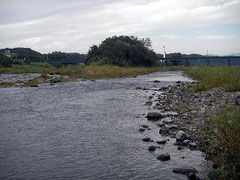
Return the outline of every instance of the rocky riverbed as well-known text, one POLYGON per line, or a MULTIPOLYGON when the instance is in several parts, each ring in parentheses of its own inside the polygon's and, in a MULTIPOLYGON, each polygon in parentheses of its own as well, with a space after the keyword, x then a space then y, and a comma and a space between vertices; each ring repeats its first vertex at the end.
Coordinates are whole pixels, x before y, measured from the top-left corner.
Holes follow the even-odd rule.
MULTIPOLYGON (((199 150, 204 151, 203 146, 207 144, 209 140, 203 137, 201 131, 204 126, 204 121, 208 118, 216 115, 221 107, 237 104, 239 99, 240 92, 226 92, 221 88, 215 88, 207 91, 197 92, 192 91, 190 87, 196 84, 198 82, 182 82, 178 81, 174 86, 163 87, 157 90, 157 89, 148 97, 149 101, 146 102, 146 106, 150 106, 152 111, 147 114, 146 118, 150 121, 155 123, 159 128, 159 134, 167 138, 164 140, 155 142, 157 146, 150 146, 148 151, 152 152, 168 143, 169 139, 175 139, 175 145, 179 151, 188 148, 191 150, 199 150), (157 91, 163 92, 158 95, 157 91)), ((190 169, 179 168, 177 169, 173 169, 173 172, 187 175, 189 179, 200 179, 196 176, 197 172, 194 168, 190 169)), ((158 160, 163 161, 170 161, 171 157, 167 152, 157 157, 158 160)), ((145 123, 138 131, 143 134, 149 128, 145 123)), ((151 138, 145 137, 142 141, 149 142, 154 142, 151 138)), ((148 90, 149 90, 139 87, 136 89, 148 90)), ((159 83, 158 81, 154 81, 155 83, 159 83)), ((208 159, 208 155, 206 155, 206 159, 208 159)))

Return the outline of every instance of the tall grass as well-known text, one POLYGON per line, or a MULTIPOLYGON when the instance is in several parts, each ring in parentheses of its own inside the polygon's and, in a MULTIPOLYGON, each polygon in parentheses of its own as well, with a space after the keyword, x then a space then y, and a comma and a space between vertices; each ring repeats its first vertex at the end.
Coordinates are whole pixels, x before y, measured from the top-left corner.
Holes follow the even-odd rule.
POLYGON ((47 74, 56 74, 65 75, 69 76, 70 79, 82 78, 83 79, 102 79, 109 78, 130 77, 134 77, 138 75, 146 74, 162 70, 162 71, 167 69, 165 69, 160 67, 153 67, 149 68, 145 67, 122 67, 110 65, 90 65, 86 66, 76 65, 71 65, 58 68, 55 67, 47 63, 31 63, 33 64, 15 65, 11 66, 13 67, 5 68, 0 68, 0 73, 11 73, 15 74, 28 73, 41 73, 41 77, 47 78, 47 74))
POLYGON ((240 89, 240 67, 193 67, 189 68, 186 68, 184 72, 193 78, 196 79, 200 81, 193 89, 196 91, 203 91, 208 90, 215 87, 221 87, 225 89, 227 91, 239 91, 240 89))
POLYGON ((210 140, 210 145, 205 148, 213 157, 214 162, 218 164, 218 175, 217 179, 240 179, 240 109, 239 105, 234 107, 226 107, 222 109, 220 114, 215 117, 209 119, 205 121, 205 127, 203 131, 205 137, 210 140))

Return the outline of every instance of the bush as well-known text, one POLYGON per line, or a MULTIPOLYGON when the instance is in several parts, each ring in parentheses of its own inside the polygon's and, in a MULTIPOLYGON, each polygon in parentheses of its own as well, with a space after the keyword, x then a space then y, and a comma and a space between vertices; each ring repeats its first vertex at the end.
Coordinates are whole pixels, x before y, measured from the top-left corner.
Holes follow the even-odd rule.
POLYGON ((1 55, 0 53, 0 66, 5 67, 11 67, 12 63, 13 65, 13 60, 10 58, 4 55, 1 55))
POLYGON ((138 39, 137 37, 131 36, 132 37, 126 36, 114 36, 110 38, 108 38, 105 40, 98 46, 95 45, 91 47, 86 58, 85 63, 89 64, 97 62, 97 64, 108 64, 120 66, 149 66, 147 67, 153 66, 156 64, 156 60, 157 58, 155 53, 151 48, 151 42, 149 38, 143 39, 138 39))

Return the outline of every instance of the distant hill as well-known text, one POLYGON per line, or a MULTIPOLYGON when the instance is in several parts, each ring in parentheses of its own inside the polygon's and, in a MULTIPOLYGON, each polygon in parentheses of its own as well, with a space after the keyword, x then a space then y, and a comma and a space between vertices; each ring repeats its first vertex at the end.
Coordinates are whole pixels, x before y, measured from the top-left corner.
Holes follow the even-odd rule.
POLYGON ((41 53, 36 51, 29 48, 25 48, 20 47, 16 48, 10 48, 0 49, 0 54, 6 55, 6 56, 10 57, 10 56, 16 59, 21 59, 37 61, 42 61, 47 59, 51 59, 58 60, 56 59, 74 60, 79 60, 80 62, 84 62, 85 58, 85 56, 84 54, 76 53, 68 53, 57 51, 47 54, 41 54, 41 53))
POLYGON ((233 53, 228 56, 240 56, 240 53, 233 53))
POLYGON ((14 48, 12 49, 10 48, 0 49, 0 54, 5 54, 6 52, 10 52, 10 55, 12 55, 16 57, 18 59, 35 60, 40 60, 44 58, 42 54, 41 53, 36 51, 29 48, 16 47, 18 48, 14 48))

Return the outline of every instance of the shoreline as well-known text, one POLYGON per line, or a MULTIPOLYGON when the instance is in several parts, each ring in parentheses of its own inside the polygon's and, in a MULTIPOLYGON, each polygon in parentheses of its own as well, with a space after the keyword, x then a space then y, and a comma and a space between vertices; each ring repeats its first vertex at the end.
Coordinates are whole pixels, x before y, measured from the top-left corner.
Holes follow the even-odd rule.
MULTIPOLYGON (((160 96, 158 96, 155 104, 153 107, 155 115, 161 117, 154 119, 149 118, 149 116, 153 112, 149 112, 148 116, 147 116, 148 120, 152 121, 161 122, 156 125, 159 127, 159 133, 163 136, 174 138, 176 139, 176 143, 174 144, 177 148, 179 150, 187 148, 191 150, 200 150, 206 154, 206 160, 211 160, 213 163, 212 168, 209 172, 210 178, 219 177, 218 172, 220 169, 219 165, 211 150, 215 147, 219 148, 217 144, 213 144, 212 140, 207 135, 206 130, 206 123, 209 119, 213 118, 222 112, 222 108, 229 107, 234 107, 236 103, 235 100, 240 95, 240 91, 231 92, 227 92, 222 88, 214 88, 204 91, 195 92, 191 89, 199 82, 177 82, 176 85, 165 87, 158 89, 163 92, 160 96), (176 115, 170 115, 164 116, 164 115, 172 112, 176 112, 176 115)), ((150 100, 145 104, 151 106, 154 102, 150 100)), ((189 176, 194 169, 186 170, 190 172, 184 174, 189 176)), ((186 169, 173 170, 176 171, 185 172, 186 169)), ((215 133, 212 137, 217 137, 218 133, 215 133)), ((150 147, 149 151, 154 147, 150 147)), ((193 172, 193 176, 197 177, 193 172)), ((217 131, 215 128, 213 131, 217 131)), ((140 132, 143 131, 141 128, 140 132)))

